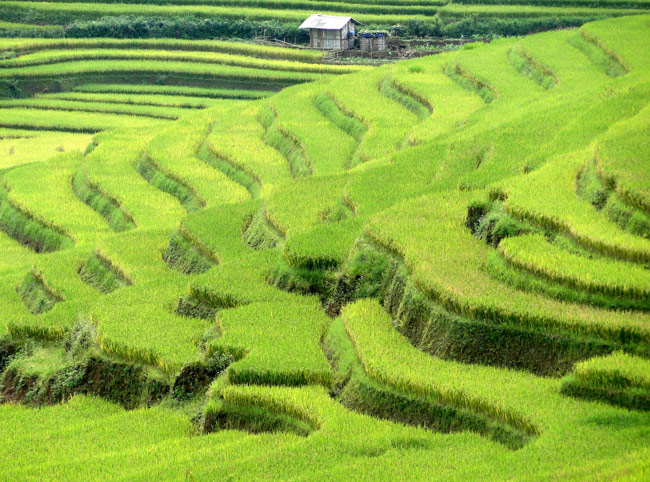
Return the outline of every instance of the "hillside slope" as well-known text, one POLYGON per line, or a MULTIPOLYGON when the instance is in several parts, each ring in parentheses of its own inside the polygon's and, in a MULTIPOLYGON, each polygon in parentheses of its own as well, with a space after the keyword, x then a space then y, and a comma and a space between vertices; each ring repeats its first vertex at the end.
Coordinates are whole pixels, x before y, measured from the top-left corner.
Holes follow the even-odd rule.
MULTIPOLYGON (((111 78, 77 81, 78 68, 96 75, 92 61, 125 70, 120 62, 147 64, 144 48, 130 60, 109 60, 100 48, 46 49, 1 61, 7 79, 51 79, 47 69, 55 66, 56 78, 75 82, 75 91, 1 103, 2 133, 10 142, 60 121, 66 147, 53 158, 12 160, 13 152, 0 157, 0 341, 1 397, 0 418, 4 455, 0 471, 10 479, 307 479, 422 480, 646 478, 650 472, 650 203, 649 192, 650 16, 636 16, 585 24, 582 28, 467 46, 460 51, 349 73, 337 68, 321 72, 309 59, 265 60, 278 84, 304 82, 272 95, 264 89, 240 89, 247 100, 224 99, 185 115, 167 102, 179 96, 132 86, 128 92, 111 78), (66 103, 137 105, 126 100, 129 96, 153 103, 170 119, 138 122, 118 130, 107 112, 58 118, 33 112, 66 103), (87 150, 74 132, 98 132, 87 150)), ((246 66, 225 63, 217 68, 259 78, 250 56, 246 66)), ((202 89, 204 101, 220 85, 180 86, 202 89)))

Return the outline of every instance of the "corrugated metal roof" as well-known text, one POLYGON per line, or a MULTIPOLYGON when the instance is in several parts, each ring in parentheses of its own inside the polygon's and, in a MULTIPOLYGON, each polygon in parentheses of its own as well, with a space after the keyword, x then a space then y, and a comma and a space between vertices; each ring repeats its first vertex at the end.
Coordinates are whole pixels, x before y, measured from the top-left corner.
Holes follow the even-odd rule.
POLYGON ((340 30, 350 21, 356 24, 362 25, 351 17, 333 16, 318 14, 313 14, 301 24, 299 28, 304 29, 313 29, 336 30, 340 30))

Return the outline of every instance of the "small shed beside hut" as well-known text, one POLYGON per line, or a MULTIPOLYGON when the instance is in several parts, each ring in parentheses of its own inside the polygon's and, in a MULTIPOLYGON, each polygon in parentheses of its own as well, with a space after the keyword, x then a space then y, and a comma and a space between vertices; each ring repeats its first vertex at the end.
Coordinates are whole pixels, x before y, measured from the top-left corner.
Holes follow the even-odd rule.
POLYGON ((367 52, 383 51, 387 49, 388 45, 388 33, 383 31, 377 31, 373 32, 362 32, 360 35, 360 50, 367 52))
POLYGON ((299 28, 310 30, 310 45, 312 48, 325 50, 354 49, 356 26, 362 24, 350 17, 333 16, 318 14, 313 14, 302 23, 299 28))

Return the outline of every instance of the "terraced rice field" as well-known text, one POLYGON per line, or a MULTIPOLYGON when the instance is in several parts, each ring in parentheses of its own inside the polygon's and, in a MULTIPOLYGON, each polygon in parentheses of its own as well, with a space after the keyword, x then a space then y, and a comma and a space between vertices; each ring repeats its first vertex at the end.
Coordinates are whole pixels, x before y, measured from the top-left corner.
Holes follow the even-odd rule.
MULTIPOLYGON (((375 67, 319 63, 323 53, 220 41, 56 39, 1 39, 0 51, 13 51, 0 64, 0 238, 0 429, 3 451, 0 471, 5 479, 248 480, 574 480, 597 479, 648 480, 650 473, 650 154, 648 149, 650 90, 650 15, 636 15, 588 23, 579 28, 497 40, 444 54, 375 67)), ((590 10, 593 2, 570 1, 436 6, 431 2, 318 3, 325 8, 390 18, 398 10, 423 12, 561 9, 590 10)), ((31 11, 92 17, 111 9, 173 11, 179 1, 140 4, 33 2, 31 11)), ((215 2, 181 8, 260 11, 260 18, 294 18, 281 2, 215 2)), ((647 3, 611 0, 611 9, 644 9, 647 3)), ((1 17, 25 7, 30 2, 3 2, 1 17)))
POLYGON ((0 13, 0 32, 10 37, 26 36, 47 37, 167 37, 190 38, 237 37, 241 38, 264 37, 278 38, 295 43, 305 43, 309 37, 297 27, 313 12, 353 17, 365 25, 379 28, 399 26, 398 30, 417 36, 442 34, 453 37, 494 34, 515 35, 570 26, 577 26, 592 20, 647 12, 650 4, 647 0, 473 0, 456 3, 446 0, 374 0, 370 2, 355 0, 148 0, 139 1, 103 0, 94 3, 83 0, 52 0, 47 2, 27 0, 23 1, 3 1, 0 13))

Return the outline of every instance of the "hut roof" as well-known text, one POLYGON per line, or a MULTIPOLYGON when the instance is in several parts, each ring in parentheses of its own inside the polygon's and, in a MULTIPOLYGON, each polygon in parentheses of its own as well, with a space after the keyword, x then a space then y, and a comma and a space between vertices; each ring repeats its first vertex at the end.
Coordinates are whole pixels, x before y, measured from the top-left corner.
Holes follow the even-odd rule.
POLYGON ((333 16, 318 14, 313 14, 302 23, 299 28, 302 29, 312 29, 335 30, 340 30, 350 21, 358 25, 363 25, 351 17, 333 16))

